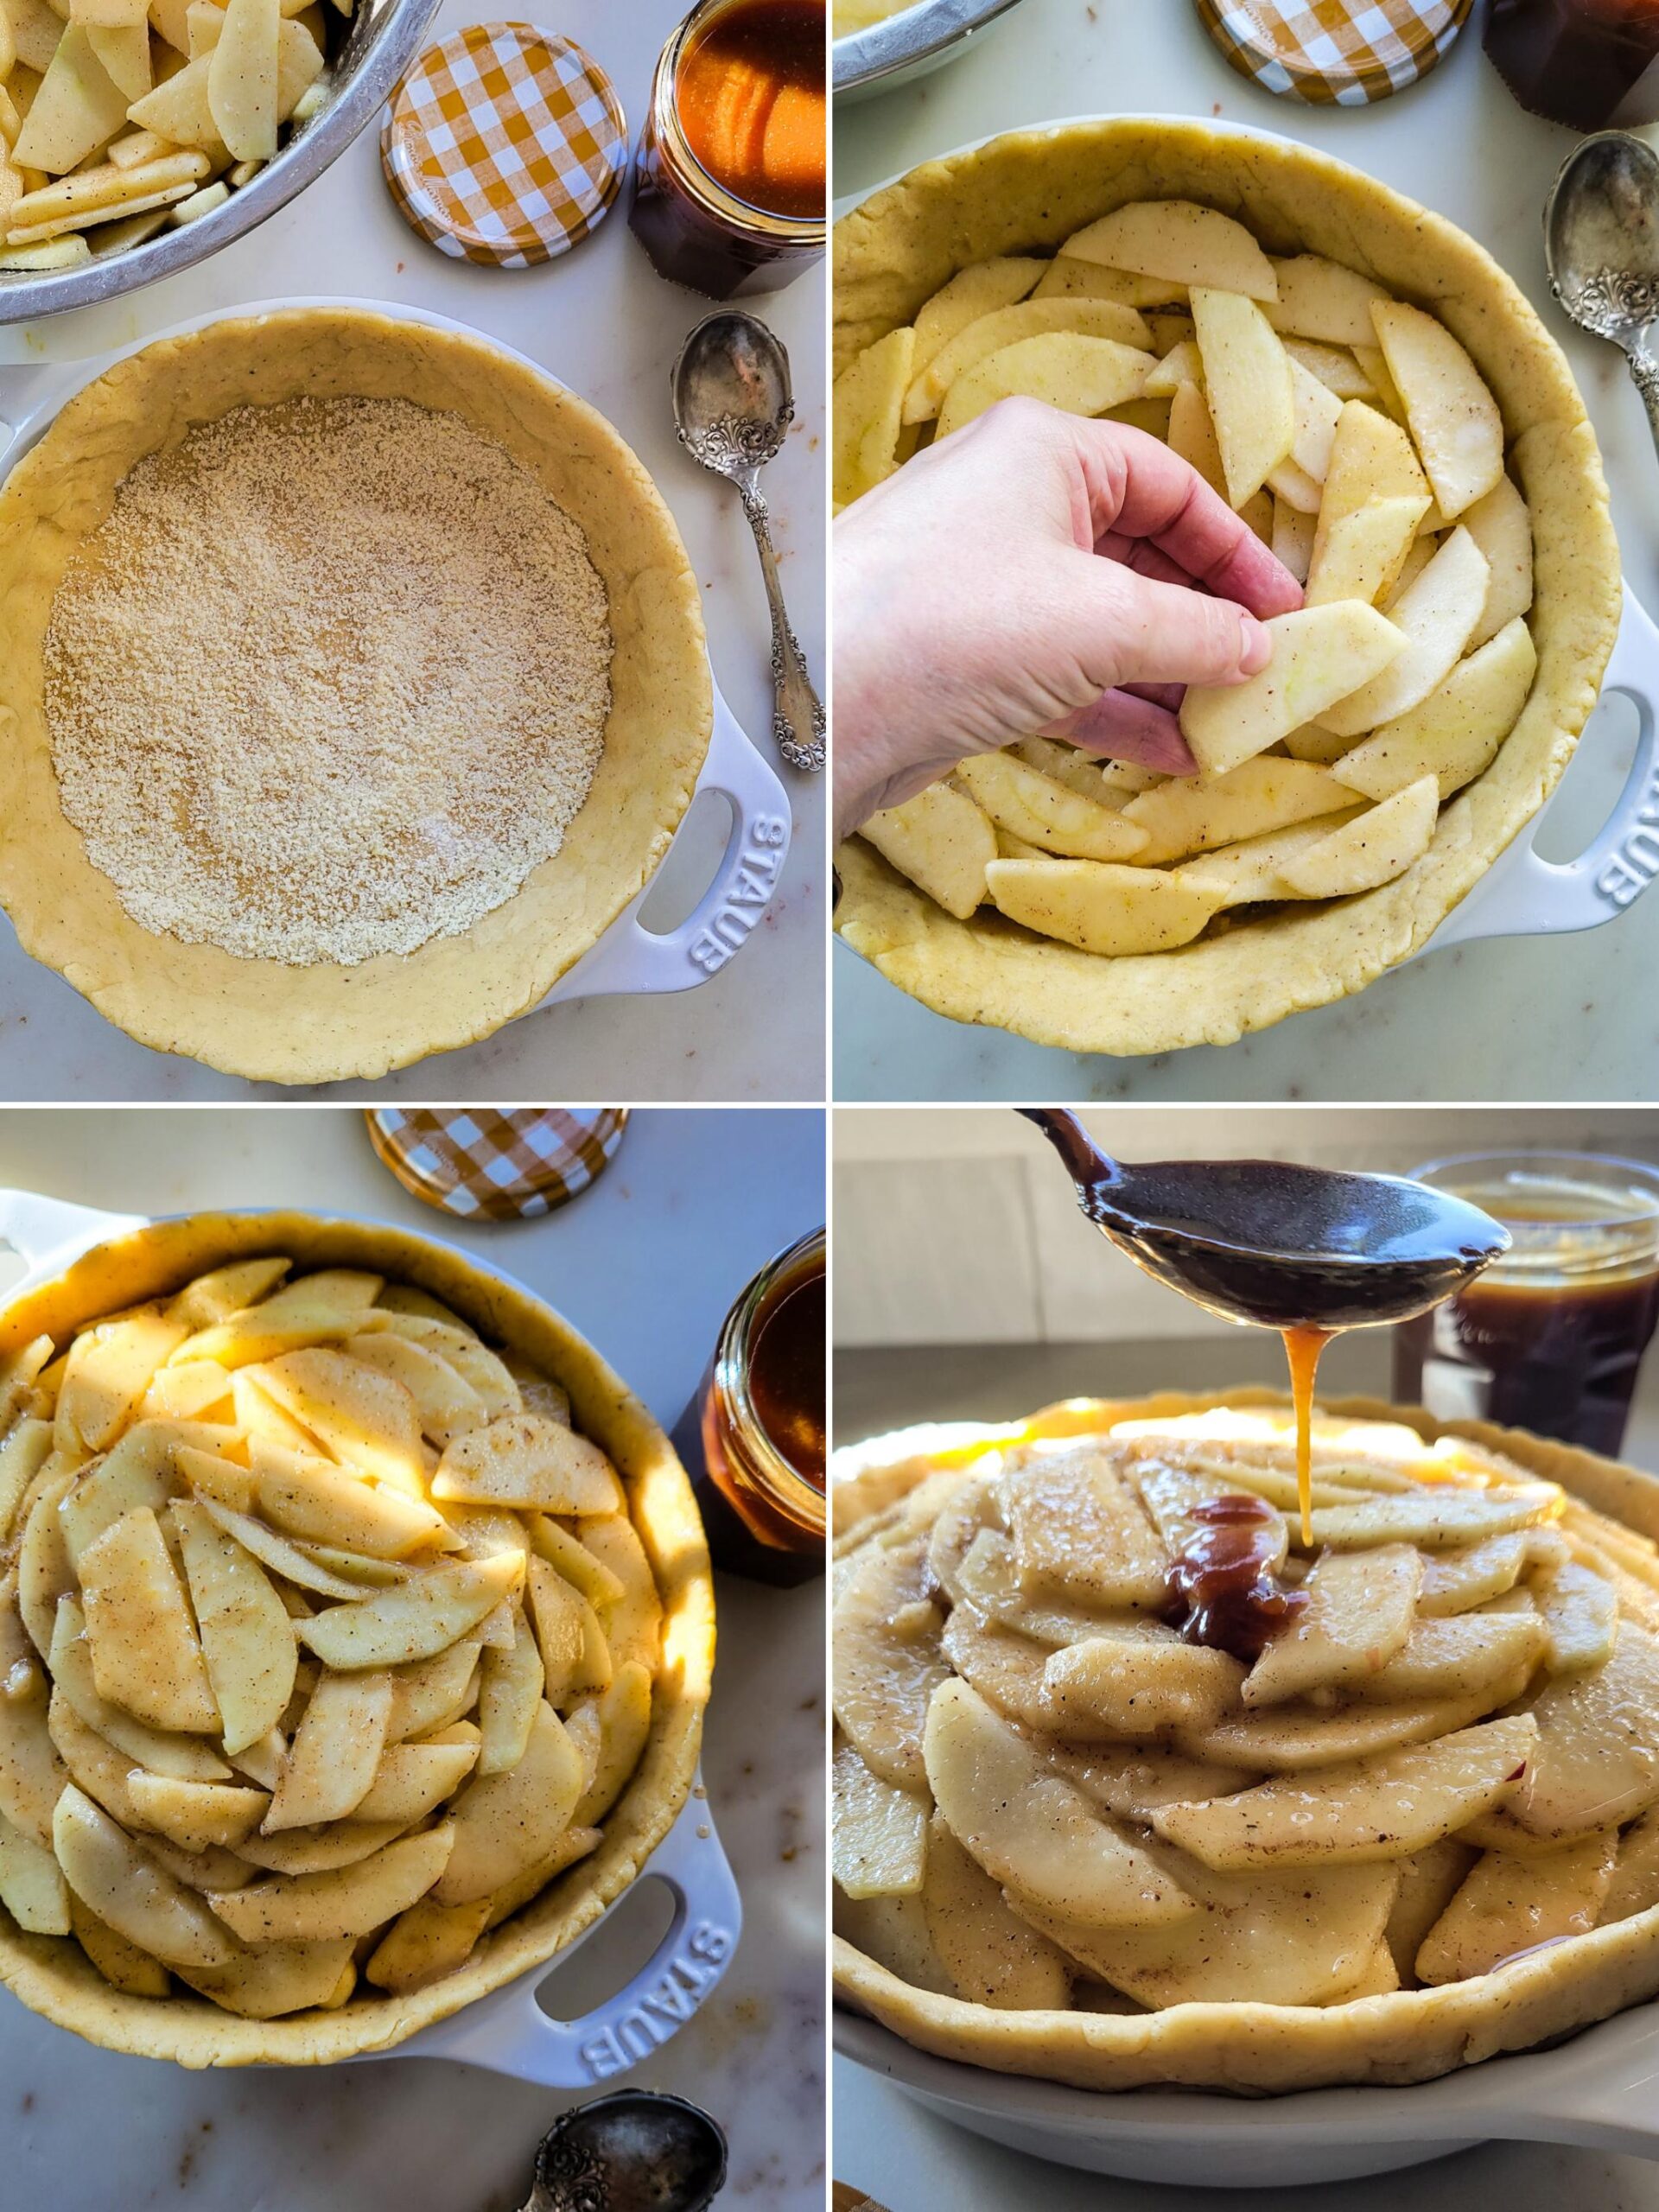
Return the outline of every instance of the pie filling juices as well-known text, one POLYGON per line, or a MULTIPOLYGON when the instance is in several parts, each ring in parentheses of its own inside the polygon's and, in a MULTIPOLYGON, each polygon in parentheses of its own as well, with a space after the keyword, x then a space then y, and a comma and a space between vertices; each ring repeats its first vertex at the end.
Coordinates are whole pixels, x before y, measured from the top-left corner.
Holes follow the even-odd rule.
POLYGON ((663 51, 635 159, 631 223, 662 275, 720 299, 783 288, 823 253, 826 233, 827 137, 823 0, 701 0, 663 51))

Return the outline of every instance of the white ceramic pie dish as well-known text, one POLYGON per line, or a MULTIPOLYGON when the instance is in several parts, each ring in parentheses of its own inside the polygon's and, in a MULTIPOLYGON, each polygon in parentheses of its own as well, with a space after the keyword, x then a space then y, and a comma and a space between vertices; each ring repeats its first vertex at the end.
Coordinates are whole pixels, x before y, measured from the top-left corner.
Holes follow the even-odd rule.
MULTIPOLYGON (((692 2018, 721 1979, 741 1934, 742 1910, 735 1879, 719 1839, 699 1775, 673 1824, 628 1885, 588 1929, 555 1956, 389 2048, 346 2062, 415 2057, 454 2060, 549 2087, 582 2090, 615 2078, 649 2058, 692 2018), (666 1886, 673 1903, 671 1921, 648 1959, 608 1999, 572 2020, 555 2018, 541 2007, 537 1993, 645 1883, 654 1878, 666 1886)), ((25 1263, 26 1274, 3 1288, 4 1301, 59 1275, 92 1248, 150 1226, 152 1217, 103 1211, 21 1190, 0 1189, 0 1247, 10 1248, 25 1263)), ((544 1304, 529 1287, 469 1251, 464 1255, 470 1269, 495 1278, 525 1298, 544 1304)), ((368 1217, 330 1216, 376 1228, 368 1217)), ((226 1211, 263 1214, 269 1207, 226 1211)))
MULTIPOLYGON (((780 881, 791 837, 791 808, 782 782, 740 727, 715 684, 713 728, 699 779, 670 850, 686 841, 692 858, 701 855, 705 880, 693 908, 677 926, 660 933, 647 929, 639 918, 670 860, 666 853, 655 873, 599 938, 528 1014, 570 1000, 600 996, 674 993, 695 988, 721 970, 767 912, 780 881), (718 856, 711 858, 702 830, 688 830, 697 800, 706 791, 726 801, 730 823, 718 856)), ((124 358, 231 316, 239 320, 297 308, 353 308, 465 336, 556 385, 560 378, 516 349, 454 318, 401 303, 372 299, 303 296, 259 302, 195 316, 91 358, 0 370, 0 481, 48 429, 67 401, 124 358)))

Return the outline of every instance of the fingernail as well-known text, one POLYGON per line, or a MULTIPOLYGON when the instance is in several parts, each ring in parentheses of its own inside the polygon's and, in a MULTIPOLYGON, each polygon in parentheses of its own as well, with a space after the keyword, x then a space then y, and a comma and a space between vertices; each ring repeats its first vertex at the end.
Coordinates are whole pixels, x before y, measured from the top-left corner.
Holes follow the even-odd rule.
POLYGON ((1242 612, 1240 616, 1241 632, 1241 672, 1247 677, 1259 672, 1268 665, 1272 652, 1272 636, 1265 626, 1248 612, 1242 612))

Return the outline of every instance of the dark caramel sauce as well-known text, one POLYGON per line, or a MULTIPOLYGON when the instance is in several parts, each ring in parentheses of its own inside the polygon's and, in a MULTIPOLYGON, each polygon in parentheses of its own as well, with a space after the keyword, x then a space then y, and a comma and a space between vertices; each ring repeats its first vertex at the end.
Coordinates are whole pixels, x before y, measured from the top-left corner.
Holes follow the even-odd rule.
POLYGON ((1168 1578, 1173 1604, 1185 1614, 1178 1623, 1186 1640, 1227 1652, 1242 1662, 1251 1662, 1308 1603, 1305 1592, 1281 1583, 1276 1572, 1280 1516, 1274 1509, 1255 1496, 1241 1492, 1210 1500, 1196 1507, 1192 1517, 1198 1524, 1171 1561, 1168 1578))

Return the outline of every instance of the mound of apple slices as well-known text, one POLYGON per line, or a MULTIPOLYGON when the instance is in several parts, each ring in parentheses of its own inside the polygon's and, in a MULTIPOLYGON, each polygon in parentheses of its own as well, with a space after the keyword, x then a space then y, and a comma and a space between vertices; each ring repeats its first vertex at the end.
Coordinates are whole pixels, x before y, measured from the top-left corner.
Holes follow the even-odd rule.
POLYGON ((0 1901, 26 1933, 73 1941, 118 1989, 162 1999, 177 1980, 225 2008, 260 2018, 347 2003, 358 1986, 408 1993, 461 1967, 482 1936, 594 1848, 645 1745, 660 1646, 659 1596, 619 1476, 601 1451, 572 1426, 567 1395, 422 1291, 352 1269, 297 1274, 276 1255, 215 1269, 173 1296, 23 1348, 0 1375, 0 1901))
POLYGON ((1055 257, 1007 255, 961 270, 905 328, 891 332, 847 366, 835 389, 836 499, 843 507, 1002 397, 1023 395, 1072 413, 1118 420, 1165 439, 1249 522, 1306 589, 1303 608, 1274 619, 1271 664, 1241 686, 1187 692, 1179 722, 1200 772, 1185 781, 1126 772, 1074 747, 1042 738, 959 763, 949 779, 864 823, 861 833, 897 871, 958 921, 986 908, 1021 928, 1105 958, 1157 954, 1193 943, 1230 912, 1352 897, 1402 878, 1433 844, 1441 809, 1489 768, 1522 713, 1535 676, 1532 532, 1526 500, 1505 469, 1504 429, 1497 402, 1462 344, 1432 312, 1390 296, 1365 275, 1313 254, 1272 257, 1234 218, 1193 202, 1166 200, 1126 205, 1066 239, 1055 257))
POLYGON ((1011 2009, 1157 2007, 1195 2000, 1324 2005, 1489 1974, 1518 1954, 1659 1904, 1659 1559, 1653 1546, 1487 1450, 1381 1422, 1315 1420, 1312 1542, 1303 1543, 1289 1416, 1221 1410, 1001 1450, 931 1476, 843 1558, 834 1619, 834 1860, 839 1930, 887 1970, 930 1992, 1011 2009), (1215 1501, 1244 1495, 1259 1504, 1261 1570, 1297 1602, 1243 1645, 1221 1649, 1176 1598, 1173 1573, 1215 1501))

